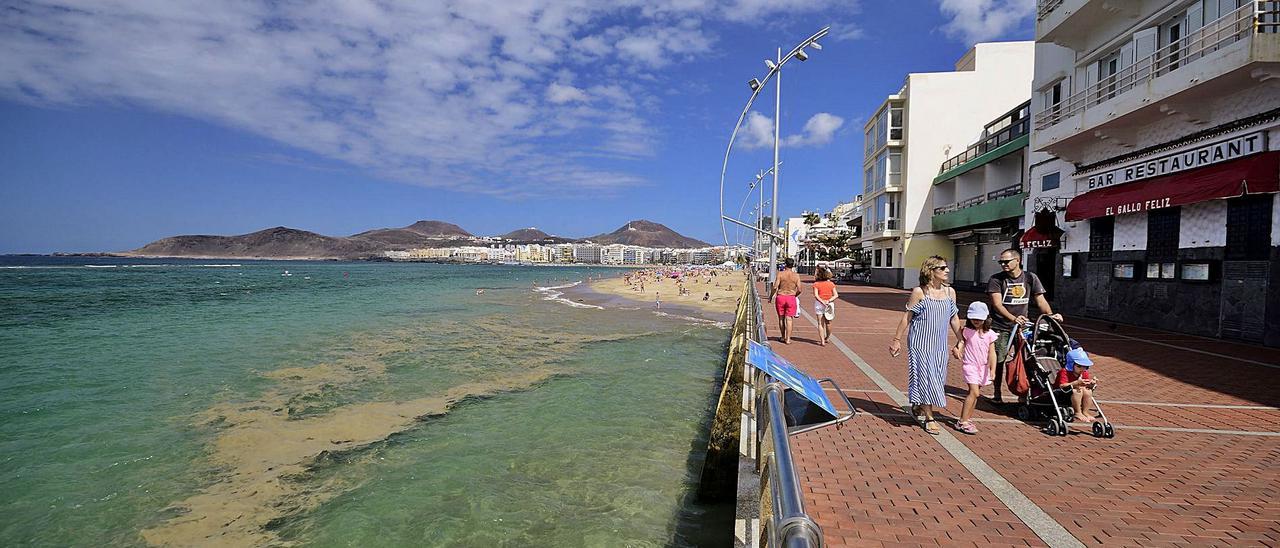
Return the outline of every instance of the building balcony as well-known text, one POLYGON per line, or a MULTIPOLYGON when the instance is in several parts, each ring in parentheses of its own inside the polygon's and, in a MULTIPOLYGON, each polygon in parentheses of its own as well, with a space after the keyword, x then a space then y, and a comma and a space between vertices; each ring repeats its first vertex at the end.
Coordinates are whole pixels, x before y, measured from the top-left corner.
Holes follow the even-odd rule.
POLYGON ((903 236, 899 219, 891 219, 883 220, 867 225, 867 231, 862 238, 863 241, 879 240, 903 236))
POLYGON ((932 220, 932 231, 939 232, 970 226, 980 225, 1001 220, 1024 216, 1024 202, 1028 195, 1023 189, 1021 183, 934 209, 932 220))
POLYGON ((1168 0, 1037 0, 1036 41, 1054 43, 1079 51, 1087 49, 1085 45, 1088 38, 1098 32, 1100 22, 1128 19, 1135 22, 1143 16, 1151 14, 1167 5, 1168 0))
POLYGON ((942 166, 939 175, 932 180, 935 185, 949 180, 1028 146, 1029 142, 1029 119, 1025 118, 1020 121, 990 136, 986 139, 970 147, 965 152, 946 161, 942 166))
POLYGON ((1058 104, 1034 114, 1035 140, 1032 147, 1071 160, 1078 158, 1080 149, 1097 139, 1113 139, 1123 146, 1136 146, 1134 130, 1171 115, 1178 115, 1193 123, 1206 123, 1211 117, 1205 106, 1215 98, 1280 76, 1280 1, 1251 2, 1179 40, 1074 93, 1058 104))

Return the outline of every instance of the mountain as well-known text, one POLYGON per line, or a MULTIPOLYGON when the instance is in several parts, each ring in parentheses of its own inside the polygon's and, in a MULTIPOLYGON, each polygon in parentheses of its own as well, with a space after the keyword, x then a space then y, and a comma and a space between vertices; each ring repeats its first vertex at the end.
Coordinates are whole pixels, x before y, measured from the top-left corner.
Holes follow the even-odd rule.
POLYGON ((356 239, 330 237, 315 233, 281 226, 238 236, 186 235, 161 239, 125 254, 136 256, 222 258, 362 258, 378 255, 381 249, 372 242, 356 239))
POLYGON ((534 227, 519 229, 496 237, 509 241, 512 243, 552 243, 556 244, 577 242, 578 240, 548 234, 534 227))
POLYGON ((545 239, 552 236, 534 227, 528 227, 530 228, 518 229, 497 237, 508 240, 529 241, 536 241, 545 239))
POLYGON ((660 248, 697 248, 710 246, 710 244, 691 238, 682 235, 661 224, 645 220, 635 220, 624 225, 611 233, 594 236, 586 239, 601 245, 620 244, 660 248))
POLYGON ((397 249, 404 249, 428 247, 446 247, 457 244, 452 239, 461 238, 466 239, 475 238, 472 234, 454 224, 440 221, 422 220, 405 227, 399 228, 385 228, 370 230, 353 235, 349 238, 364 240, 376 245, 397 249))

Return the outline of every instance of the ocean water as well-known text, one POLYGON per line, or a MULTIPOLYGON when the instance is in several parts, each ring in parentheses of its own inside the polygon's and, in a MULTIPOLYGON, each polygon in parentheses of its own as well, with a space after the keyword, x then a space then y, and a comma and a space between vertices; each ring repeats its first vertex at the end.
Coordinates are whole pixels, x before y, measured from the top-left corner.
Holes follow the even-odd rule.
POLYGON ((729 526, 711 519, 720 512, 693 499, 728 333, 724 326, 628 308, 590 306, 561 296, 561 288, 587 276, 618 273, 604 269, 416 264, 0 257, 0 536, 0 545, 71 546, 173 544, 352 546, 647 546, 694 545, 727 540, 729 526))

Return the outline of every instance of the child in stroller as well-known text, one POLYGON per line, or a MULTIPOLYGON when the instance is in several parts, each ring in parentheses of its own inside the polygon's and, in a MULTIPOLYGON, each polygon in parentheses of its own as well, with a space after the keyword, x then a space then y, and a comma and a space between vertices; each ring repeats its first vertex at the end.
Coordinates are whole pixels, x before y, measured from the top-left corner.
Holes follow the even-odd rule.
POLYGON ((1045 314, 1031 324, 1014 331, 1009 373, 1007 379, 1010 391, 1021 396, 1021 404, 1017 411, 1018 419, 1025 420, 1048 418, 1049 424, 1044 430, 1051 435, 1067 435, 1069 422, 1075 420, 1091 425, 1092 433, 1097 437, 1114 438, 1114 430, 1091 391, 1097 382, 1086 371, 1092 363, 1079 344, 1068 336, 1059 321, 1045 314), (1086 406, 1093 408, 1097 415, 1095 420, 1085 413, 1086 406), (1082 366, 1082 371, 1076 372, 1077 366, 1082 366))

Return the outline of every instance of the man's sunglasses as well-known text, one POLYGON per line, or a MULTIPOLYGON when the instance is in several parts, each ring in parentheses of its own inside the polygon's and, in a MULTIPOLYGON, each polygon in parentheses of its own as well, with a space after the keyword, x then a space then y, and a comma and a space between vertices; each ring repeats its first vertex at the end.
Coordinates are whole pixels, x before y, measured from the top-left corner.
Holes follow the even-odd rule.
POLYGON ((1018 260, 1016 259, 1001 259, 997 262, 1001 265, 1006 265, 1012 262, 1018 260))
POLYGON ((940 266, 936 266, 931 268, 931 270, 937 271, 938 270, 946 270, 950 269, 948 265, 942 265, 940 266))

